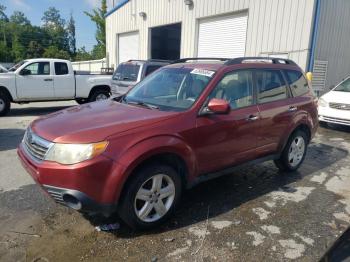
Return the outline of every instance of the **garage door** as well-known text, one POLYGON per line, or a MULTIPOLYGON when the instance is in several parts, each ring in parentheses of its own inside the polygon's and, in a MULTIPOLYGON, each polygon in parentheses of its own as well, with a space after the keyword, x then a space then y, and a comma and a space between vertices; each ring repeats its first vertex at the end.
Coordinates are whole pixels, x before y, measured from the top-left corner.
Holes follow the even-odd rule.
POLYGON ((118 61, 119 63, 127 61, 131 59, 139 59, 139 33, 137 32, 134 32, 130 33, 118 34, 118 61))
POLYGON ((224 17, 201 20, 199 24, 198 47, 198 57, 226 57, 231 58, 240 57, 245 55, 246 36, 247 30, 247 24, 248 18, 247 14, 240 15, 228 16, 224 17))

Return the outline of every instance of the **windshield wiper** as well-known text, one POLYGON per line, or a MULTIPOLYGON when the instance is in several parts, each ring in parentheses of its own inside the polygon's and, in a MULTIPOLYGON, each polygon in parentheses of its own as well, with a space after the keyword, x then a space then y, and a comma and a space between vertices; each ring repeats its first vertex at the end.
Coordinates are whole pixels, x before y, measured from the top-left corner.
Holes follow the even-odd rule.
POLYGON ((146 108, 154 110, 152 109, 159 109, 159 107, 157 106, 146 103, 139 101, 126 101, 124 98, 124 101, 128 104, 130 104, 140 106, 146 107, 146 108))

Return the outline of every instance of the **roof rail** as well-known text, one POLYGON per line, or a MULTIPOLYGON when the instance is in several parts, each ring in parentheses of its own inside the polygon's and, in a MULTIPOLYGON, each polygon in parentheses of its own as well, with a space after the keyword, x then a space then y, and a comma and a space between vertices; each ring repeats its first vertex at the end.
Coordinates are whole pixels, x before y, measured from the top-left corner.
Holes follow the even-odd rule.
POLYGON ((184 58, 173 61, 174 64, 179 63, 186 63, 188 61, 204 61, 208 60, 217 61, 227 61, 231 59, 229 58, 221 58, 205 57, 198 57, 200 58, 196 57, 198 58, 184 58))
POLYGON ((173 63, 174 61, 175 60, 171 60, 159 59, 148 59, 147 62, 160 62, 169 63, 173 63))
POLYGON ((265 60, 271 61, 274 64, 283 64, 294 65, 298 65, 293 61, 288 59, 272 57, 238 57, 240 58, 229 59, 225 64, 225 65, 229 65, 240 64, 244 62, 244 61, 255 60, 261 60, 262 62, 265 60))

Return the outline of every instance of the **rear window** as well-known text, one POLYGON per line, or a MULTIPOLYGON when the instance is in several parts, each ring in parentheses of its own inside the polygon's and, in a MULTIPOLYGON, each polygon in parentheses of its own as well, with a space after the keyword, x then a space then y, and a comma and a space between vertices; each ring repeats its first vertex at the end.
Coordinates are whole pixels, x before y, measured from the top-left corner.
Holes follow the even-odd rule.
POLYGON ((55 74, 58 75, 67 75, 68 73, 68 68, 67 63, 59 62, 55 62, 55 74))
POLYGON ((292 70, 287 70, 285 71, 287 78, 287 80, 291 90, 292 94, 294 97, 303 95, 309 92, 309 88, 307 80, 305 78, 301 72, 292 70))
POLYGON ((140 65, 129 63, 124 63, 119 65, 113 76, 113 80, 126 81, 137 81, 137 78, 139 73, 140 67, 140 65))

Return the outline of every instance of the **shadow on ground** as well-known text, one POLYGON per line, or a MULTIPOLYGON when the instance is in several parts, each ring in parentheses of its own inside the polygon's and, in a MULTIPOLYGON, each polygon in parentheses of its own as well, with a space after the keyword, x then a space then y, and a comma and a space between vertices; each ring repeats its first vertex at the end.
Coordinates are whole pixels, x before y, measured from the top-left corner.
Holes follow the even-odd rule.
POLYGON ((0 129, 0 151, 12 150, 13 149, 17 148, 17 147, 21 141, 25 132, 25 130, 23 129, 0 129))
POLYGON ((69 106, 57 106, 53 107, 34 107, 16 108, 12 108, 9 113, 6 117, 10 117, 27 116, 39 116, 51 113, 68 108, 69 106))
MULTIPOLYGON (((349 151, 323 144, 311 144, 308 150, 308 154, 302 166, 299 171, 291 173, 280 173, 271 161, 257 165, 249 166, 239 170, 233 174, 224 176, 201 184, 192 189, 185 192, 181 202, 180 206, 171 220, 157 230, 146 232, 135 232, 123 225, 120 230, 114 233, 117 237, 128 238, 137 236, 141 234, 156 234, 188 226, 220 215, 229 212, 245 203, 277 190, 281 190, 287 192, 292 192, 296 190, 288 185, 292 183, 317 172, 347 157, 349 151)), ((105 223, 112 223, 119 219, 115 217, 107 219, 97 216, 85 216, 90 222, 94 226, 105 223)))

